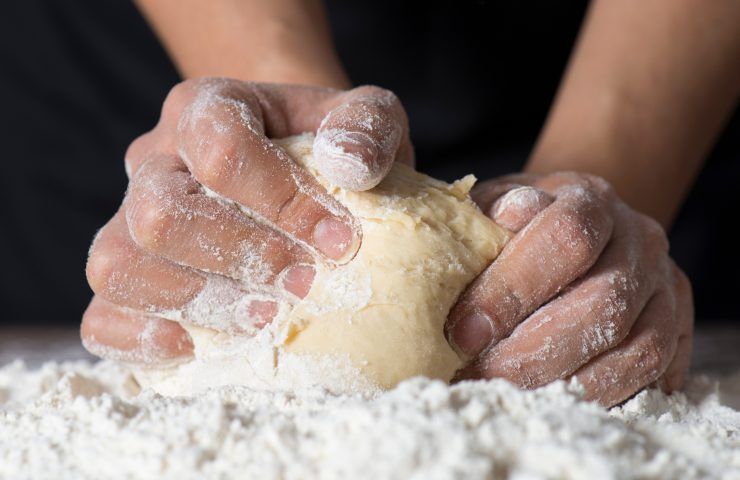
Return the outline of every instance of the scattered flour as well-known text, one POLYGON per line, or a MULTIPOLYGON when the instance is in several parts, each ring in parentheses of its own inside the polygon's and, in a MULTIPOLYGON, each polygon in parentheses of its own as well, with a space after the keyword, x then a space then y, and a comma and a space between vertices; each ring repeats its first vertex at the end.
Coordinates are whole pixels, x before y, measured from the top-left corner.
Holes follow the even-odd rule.
POLYGON ((0 479, 94 479, 143 478, 147 479, 260 478, 384 479, 395 478, 527 479, 548 478, 591 479, 686 479, 703 478, 740 479, 740 410, 740 373, 719 383, 704 377, 692 377, 685 392, 669 396, 653 390, 644 391, 622 406, 609 410, 579 400, 578 387, 561 382, 525 393, 502 381, 465 383, 450 387, 440 382, 418 378, 406 381, 394 389, 371 398, 332 395, 320 390, 300 390, 294 393, 261 391, 244 387, 222 387, 188 398, 166 398, 147 390, 139 394, 126 369, 111 363, 49 363, 33 371, 19 361, 0 368, 0 479))

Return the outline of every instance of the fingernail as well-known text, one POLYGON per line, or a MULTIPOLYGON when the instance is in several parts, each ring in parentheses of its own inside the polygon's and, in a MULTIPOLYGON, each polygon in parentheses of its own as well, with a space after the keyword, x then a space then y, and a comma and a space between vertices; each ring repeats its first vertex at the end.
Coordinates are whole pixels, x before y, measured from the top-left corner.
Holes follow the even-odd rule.
POLYGON ((278 309, 277 303, 270 301, 252 301, 247 308, 247 312, 250 323, 253 327, 259 329, 263 328, 271 322, 277 313, 278 309))
POLYGON ((493 336, 493 326, 490 318, 485 313, 477 312, 469 316, 457 321, 452 327, 449 333, 450 340, 454 347, 461 353, 468 357, 472 357, 478 354, 490 343, 493 336))
POLYGON ((357 240, 351 227, 345 223, 333 217, 329 217, 324 219, 317 224, 314 230, 313 237, 317 248, 326 256, 341 263, 344 260, 349 260, 354 254, 357 249, 357 240))
POLYGON ((315 270, 312 266, 304 265, 290 266, 283 279, 283 285, 285 289, 300 298, 305 298, 309 291, 313 282, 315 275, 315 270))

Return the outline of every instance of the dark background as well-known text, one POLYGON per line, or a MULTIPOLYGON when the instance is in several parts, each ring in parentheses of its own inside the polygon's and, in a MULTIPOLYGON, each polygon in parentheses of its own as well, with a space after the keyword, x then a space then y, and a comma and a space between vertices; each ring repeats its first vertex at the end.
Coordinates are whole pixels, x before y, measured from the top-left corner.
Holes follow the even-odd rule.
MULTIPOLYGON (((130 0, 19 0, 5 3, 0 23, 0 173, 0 287, 0 325, 77 325, 91 294, 83 275, 87 251, 95 231, 105 223, 121 202, 126 185, 122 157, 129 142, 155 124, 162 101, 179 76, 130 0)), ((332 26, 340 55, 355 84, 377 84, 396 91, 408 110, 420 170, 449 180, 471 172, 483 179, 520 169, 545 118, 578 30, 587 2, 523 1, 424 3, 422 9, 413 2, 391 1, 344 2, 328 1, 332 26)), ((735 300, 740 262, 732 249, 739 201, 735 191, 740 183, 740 121, 736 113, 714 150, 671 233, 672 254, 693 279, 698 317, 705 321, 740 319, 740 308, 735 300)))

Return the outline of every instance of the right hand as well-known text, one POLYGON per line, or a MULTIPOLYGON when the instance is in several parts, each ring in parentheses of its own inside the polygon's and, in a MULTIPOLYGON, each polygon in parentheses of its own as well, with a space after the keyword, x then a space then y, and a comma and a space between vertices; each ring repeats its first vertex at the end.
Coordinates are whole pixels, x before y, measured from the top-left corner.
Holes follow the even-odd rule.
POLYGON ((186 359, 192 355, 192 340, 177 321, 239 335, 251 335, 274 319, 280 304, 293 302, 309 293, 316 261, 343 263, 354 257, 361 240, 361 230, 355 219, 304 170, 268 139, 315 131, 314 154, 320 174, 334 185, 355 190, 372 189, 387 174, 394 161, 413 163, 406 113, 393 93, 376 87, 361 87, 346 91, 313 87, 250 83, 227 79, 188 80, 174 87, 165 101, 158 126, 132 143, 126 155, 126 169, 130 182, 122 207, 94 239, 87 267, 87 277, 95 295, 83 317, 81 333, 85 347, 94 354, 115 360, 153 365, 186 359))

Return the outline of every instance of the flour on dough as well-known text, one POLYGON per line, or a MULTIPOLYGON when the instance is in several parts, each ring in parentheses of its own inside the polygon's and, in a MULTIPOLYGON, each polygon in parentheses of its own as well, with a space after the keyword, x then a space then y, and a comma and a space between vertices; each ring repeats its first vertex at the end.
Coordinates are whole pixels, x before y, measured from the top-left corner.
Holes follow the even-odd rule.
POLYGON ((448 381, 462 363, 443 335, 444 321, 460 293, 498 254, 508 238, 508 233, 480 212, 467 194, 476 180, 470 175, 450 185, 417 172, 404 165, 396 164, 386 179, 368 192, 352 192, 329 185, 320 178, 312 162, 313 134, 306 134, 277 141, 296 161, 311 171, 333 196, 346 206, 362 226, 362 244, 355 258, 345 265, 336 266, 319 263, 314 283, 306 298, 282 312, 274 322, 253 338, 237 338, 185 325, 194 339, 195 360, 168 370, 136 372, 139 382, 165 394, 191 394, 217 385, 236 384, 278 389, 319 386, 338 393, 363 392, 392 388, 402 380, 419 375, 448 381))

